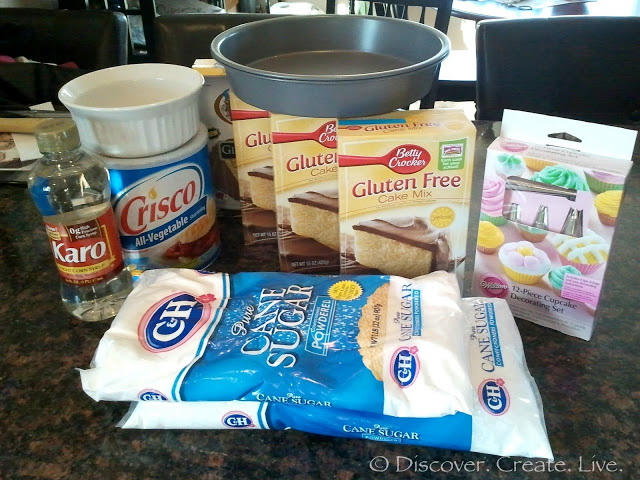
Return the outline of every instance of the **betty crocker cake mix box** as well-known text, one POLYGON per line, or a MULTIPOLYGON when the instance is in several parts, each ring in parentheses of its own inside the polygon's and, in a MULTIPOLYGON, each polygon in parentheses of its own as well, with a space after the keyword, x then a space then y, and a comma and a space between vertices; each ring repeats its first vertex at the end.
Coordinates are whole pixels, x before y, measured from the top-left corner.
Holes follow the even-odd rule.
POLYGON ((278 225, 278 246, 281 271, 312 273, 339 273, 339 264, 338 174, 337 157, 336 119, 300 117, 271 113, 271 133, 276 201, 276 214, 278 225))
POLYGON ((465 258, 475 140, 475 128, 461 110, 443 109, 437 110, 400 111, 378 116, 338 121, 339 187, 339 206, 342 274, 381 273, 411 278, 437 270, 455 271, 465 258))
POLYGON ((591 338, 626 179, 631 167, 631 158, 636 138, 636 131, 516 111, 505 110, 500 136, 488 147, 483 187, 472 288, 474 295, 505 298, 515 316, 587 340, 591 338))
POLYGON ((234 93, 230 90, 230 104, 235 146, 244 240, 246 245, 261 242, 275 242, 277 238, 275 203, 274 176, 271 150, 270 113, 248 104, 237 97, 234 93))

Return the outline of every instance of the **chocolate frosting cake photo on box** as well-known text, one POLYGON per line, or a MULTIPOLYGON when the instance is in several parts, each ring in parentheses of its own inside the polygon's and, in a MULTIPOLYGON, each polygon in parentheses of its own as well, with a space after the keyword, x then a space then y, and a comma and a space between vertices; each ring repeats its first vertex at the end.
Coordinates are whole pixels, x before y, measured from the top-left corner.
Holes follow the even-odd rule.
POLYGON ((305 273, 337 273, 339 269, 339 246, 338 193, 336 189, 320 191, 312 191, 296 194, 288 198, 289 208, 282 206, 280 216, 281 220, 278 225, 280 264, 283 271, 293 271, 305 273))
POLYGON ((229 96, 235 148, 235 156, 241 212, 243 227, 244 243, 248 245, 260 242, 272 242, 277 241, 277 226, 275 209, 273 164, 271 154, 271 144, 270 113, 246 103, 229 90, 229 96))
POLYGON ((352 258, 349 267, 350 273, 354 273, 374 269, 385 274, 401 276, 407 278, 412 278, 438 270, 453 271, 465 258, 453 259, 451 245, 447 230, 432 229, 422 217, 402 217, 398 218, 377 219, 361 222, 353 226, 354 233, 352 245, 352 251, 346 250, 345 255, 352 258))
POLYGON ((338 196, 337 189, 316 192, 311 191, 289 197, 291 226, 292 231, 301 236, 312 238, 318 242, 336 251, 340 250, 339 237, 338 196))
POLYGON ((248 172, 250 198, 246 199, 258 207, 267 210, 275 211, 275 200, 274 179, 273 166, 266 166, 252 170, 248 172))

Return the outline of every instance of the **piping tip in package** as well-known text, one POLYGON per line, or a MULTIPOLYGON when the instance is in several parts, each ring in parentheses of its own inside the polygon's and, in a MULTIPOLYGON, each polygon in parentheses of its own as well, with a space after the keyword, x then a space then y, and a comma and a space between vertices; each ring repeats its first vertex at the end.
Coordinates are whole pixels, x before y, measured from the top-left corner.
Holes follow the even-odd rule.
POLYGON ((544 230, 548 230, 548 207, 544 205, 540 205, 537 212, 532 226, 536 228, 544 230))
POLYGON ((510 203, 510 204, 503 206, 503 216, 508 220, 516 223, 520 223, 520 205, 517 203, 510 203))
POLYGON ((564 222, 561 232, 563 234, 578 238, 583 236, 583 210, 578 210, 571 208, 564 222))

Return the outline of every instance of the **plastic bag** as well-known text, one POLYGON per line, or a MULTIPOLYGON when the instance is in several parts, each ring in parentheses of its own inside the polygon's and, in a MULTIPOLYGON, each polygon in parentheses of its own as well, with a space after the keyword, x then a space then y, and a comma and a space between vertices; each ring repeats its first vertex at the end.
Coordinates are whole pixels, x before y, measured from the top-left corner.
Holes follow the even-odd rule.
POLYGON ((540 397, 536 385, 527 368, 522 344, 517 327, 506 302, 502 299, 468 298, 463 300, 467 321, 467 333, 470 339, 469 348, 473 385, 475 392, 472 416, 459 413, 438 418, 402 418, 337 409, 331 410, 262 402, 191 402, 173 403, 148 401, 132 403, 129 411, 118 425, 123 428, 168 429, 293 429, 320 434, 471 451, 503 456, 521 456, 553 459, 545 427, 540 397))
POLYGON ((169 269, 144 272, 99 345, 89 370, 80 371, 84 391, 96 400, 254 401, 315 408, 327 407, 406 417, 437 417, 458 412, 471 414, 472 396, 467 350, 468 339, 456 275, 438 271, 415 279, 379 275, 325 276, 279 273, 209 274, 186 269, 169 269))

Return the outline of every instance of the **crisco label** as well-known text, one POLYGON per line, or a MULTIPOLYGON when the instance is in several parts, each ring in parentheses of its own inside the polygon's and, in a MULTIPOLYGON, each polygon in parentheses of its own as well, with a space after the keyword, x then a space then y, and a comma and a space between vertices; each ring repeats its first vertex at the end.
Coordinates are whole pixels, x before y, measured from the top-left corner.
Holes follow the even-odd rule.
POLYGON ((114 276, 122 270, 124 261, 113 211, 109 207, 103 214, 94 219, 68 225, 49 223, 45 221, 45 226, 52 250, 53 256, 61 278, 67 283, 75 285, 90 285, 102 282, 114 276))
POLYGON ((202 201, 206 202, 206 197, 203 191, 203 172, 197 166, 183 166, 172 171, 168 169, 160 176, 148 177, 127 191, 125 195, 121 196, 115 204, 126 247, 150 246, 163 240, 164 235, 139 235, 144 232, 153 232, 158 226, 164 226, 174 220, 179 224, 171 232, 179 230, 181 226, 180 221, 190 209, 202 201))

